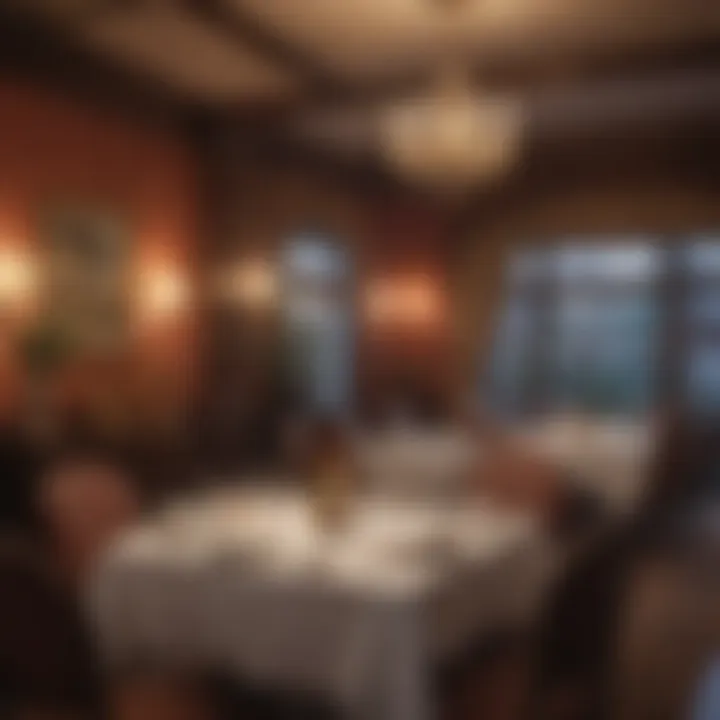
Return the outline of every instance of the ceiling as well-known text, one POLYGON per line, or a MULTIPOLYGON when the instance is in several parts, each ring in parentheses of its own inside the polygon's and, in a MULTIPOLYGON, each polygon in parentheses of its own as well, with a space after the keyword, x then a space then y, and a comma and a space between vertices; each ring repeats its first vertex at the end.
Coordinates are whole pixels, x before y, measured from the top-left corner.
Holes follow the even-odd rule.
POLYGON ((391 86, 392 82, 429 74, 437 60, 450 54, 468 59, 481 73, 505 66, 531 76, 541 65, 562 76, 592 64, 613 63, 624 57, 660 53, 720 41, 720 3, 704 0, 13 0, 16 7, 58 27, 77 41, 118 63, 142 71, 205 102, 237 101, 260 97, 294 96, 300 90, 311 92, 314 84, 343 89, 391 86))
POLYGON ((442 57, 466 59, 480 85, 518 94, 534 106, 540 123, 569 117, 599 120, 610 106, 631 116, 641 100, 647 114, 670 112, 681 98, 686 105, 707 102, 709 95, 720 98, 720 3, 703 0, 14 0, 17 12, 35 20, 107 62, 152 81, 159 87, 197 105, 239 113, 250 107, 292 108, 293 128, 343 153, 367 152, 370 140, 370 111, 375 100, 394 94, 420 91, 442 57))
POLYGON ((709 11, 707 0, 465 0, 314 0, 226 0, 230 8, 255 11, 262 21, 305 52, 314 54, 326 66, 345 78, 355 80, 381 79, 410 70, 429 70, 439 56, 449 53, 459 53, 474 60, 477 65, 545 61, 550 56, 569 60, 586 56, 622 52, 640 44, 670 43, 720 36, 720 7, 709 11))

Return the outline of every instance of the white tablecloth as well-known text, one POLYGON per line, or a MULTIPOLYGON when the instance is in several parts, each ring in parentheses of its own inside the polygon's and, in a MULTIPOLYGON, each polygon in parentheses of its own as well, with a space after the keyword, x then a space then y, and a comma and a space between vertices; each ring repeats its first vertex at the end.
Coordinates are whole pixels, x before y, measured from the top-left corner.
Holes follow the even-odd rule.
POLYGON ((648 466, 654 455, 654 440, 655 430, 650 422, 625 422, 579 417, 560 417, 530 424, 521 429, 519 434, 537 450, 573 473, 576 480, 604 500, 608 508, 620 516, 633 513, 644 492, 648 466))
POLYGON ((507 515, 476 505, 439 509, 367 499, 360 501, 347 528, 332 541, 315 534, 303 494, 283 487, 220 492, 175 505, 122 538, 98 568, 90 593, 90 606, 104 657, 111 664, 140 657, 160 663, 184 662, 221 668, 270 685, 318 691, 344 706, 349 717, 365 720, 423 720, 433 715, 428 679, 433 663, 460 649, 469 638, 490 629, 528 621, 552 573, 548 553, 533 525, 526 518, 507 515))
POLYGON ((450 427, 428 430, 402 426, 374 433, 365 433, 357 438, 355 446, 358 463, 368 492, 382 496, 403 499, 422 498, 449 499, 467 492, 468 479, 471 475, 478 452, 473 438, 461 429, 450 427))

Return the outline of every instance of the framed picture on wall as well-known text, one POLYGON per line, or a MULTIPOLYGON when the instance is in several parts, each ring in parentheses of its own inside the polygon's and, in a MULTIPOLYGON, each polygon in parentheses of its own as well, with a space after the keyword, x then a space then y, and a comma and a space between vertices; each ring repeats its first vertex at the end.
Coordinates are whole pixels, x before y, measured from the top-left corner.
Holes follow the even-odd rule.
POLYGON ((128 226, 121 216, 113 211, 89 204, 52 205, 43 212, 40 224, 40 246, 44 267, 42 312, 46 320, 66 336, 76 351, 82 353, 103 353, 121 350, 128 344, 130 327, 130 235, 128 226))

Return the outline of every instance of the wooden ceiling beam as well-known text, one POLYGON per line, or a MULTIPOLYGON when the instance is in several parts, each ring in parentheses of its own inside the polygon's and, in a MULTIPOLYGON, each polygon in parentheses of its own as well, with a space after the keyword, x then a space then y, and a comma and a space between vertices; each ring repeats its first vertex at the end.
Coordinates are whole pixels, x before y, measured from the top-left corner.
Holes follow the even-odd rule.
POLYGON ((474 76, 479 85, 492 88, 530 92, 541 91, 549 87, 574 87, 598 80, 608 80, 632 77, 658 76, 678 71, 698 71, 716 69, 720 70, 720 37, 716 40, 685 41, 659 46, 639 47, 620 50, 609 48, 605 51, 596 50, 584 56, 570 53, 543 54, 538 57, 523 55, 512 58, 496 58, 476 63, 474 76))
POLYGON ((210 27, 220 35, 232 40, 236 45, 244 50, 252 52, 298 81, 311 93, 331 94, 344 92, 345 84, 341 78, 323 63, 310 53, 298 47, 260 19, 252 10, 243 8, 239 2, 235 2, 232 7, 224 0, 180 0, 184 8, 191 12, 199 21, 210 27))
POLYGON ((197 110, 192 100, 171 91, 163 82, 155 81, 145 75, 119 67, 93 52, 83 48, 59 26, 45 22, 31 14, 0 8, 0 73, 14 80, 25 80, 52 88, 55 92, 143 119, 179 125, 183 122, 186 115, 194 114, 197 110))
MULTIPOLYGON (((585 58, 567 55, 533 57, 497 58, 475 62, 471 76, 479 91, 516 93, 530 96, 551 89, 559 91, 573 91, 595 82, 629 79, 645 80, 655 78, 672 77, 673 73, 720 72, 720 39, 716 41, 678 43, 670 46, 635 49, 631 51, 591 55, 585 58)), ((368 83, 357 82, 331 88, 319 86, 309 87, 301 97, 294 97, 280 108, 284 114, 299 112, 345 108, 349 111, 424 92, 430 87, 433 77, 432 68, 415 68, 386 79, 368 83)))

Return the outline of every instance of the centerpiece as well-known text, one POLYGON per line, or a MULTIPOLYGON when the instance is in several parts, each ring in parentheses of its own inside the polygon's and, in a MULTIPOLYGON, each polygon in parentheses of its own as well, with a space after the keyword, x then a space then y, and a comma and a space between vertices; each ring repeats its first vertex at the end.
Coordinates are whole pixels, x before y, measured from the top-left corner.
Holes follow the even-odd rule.
POLYGON ((350 444, 346 435, 338 424, 327 421, 318 424, 311 439, 305 475, 309 493, 312 517, 315 527, 326 535, 334 535, 346 525, 350 512, 355 487, 355 475, 350 444))

